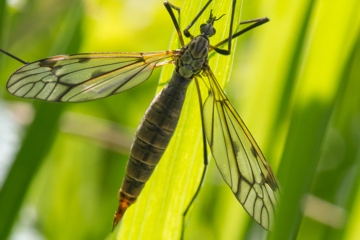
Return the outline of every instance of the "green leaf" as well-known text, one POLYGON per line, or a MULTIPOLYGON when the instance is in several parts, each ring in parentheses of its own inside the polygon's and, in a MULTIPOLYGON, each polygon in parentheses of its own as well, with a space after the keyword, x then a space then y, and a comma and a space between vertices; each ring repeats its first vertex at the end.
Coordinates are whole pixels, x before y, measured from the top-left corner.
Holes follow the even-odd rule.
MULTIPOLYGON (((57 106, 44 102, 38 102, 35 106, 36 115, 27 130, 18 153, 7 175, 6 180, 3 185, 0 192, 0 239, 6 239, 10 233, 16 219, 20 210, 28 190, 32 182, 42 165, 51 148, 57 133, 59 120, 65 106, 57 106)), ((72 40, 68 37, 68 33, 77 36, 76 32, 82 12, 82 5, 74 2, 69 11, 66 19, 65 17, 64 25, 68 26, 67 21, 72 22, 72 28, 63 29, 58 34, 59 44, 54 44, 52 49, 56 52, 63 51, 67 49, 73 49, 77 47, 66 45, 67 40, 72 40), (65 40, 60 44, 61 39, 65 40)))
MULTIPOLYGON (((280 106, 287 106, 281 111, 291 110, 281 163, 279 168, 278 179, 282 188, 282 197, 279 206, 275 230, 271 235, 271 239, 288 239, 292 238, 305 239, 309 236, 318 239, 341 239, 342 232, 346 226, 347 213, 350 209, 346 207, 347 203, 352 197, 348 194, 355 179, 349 175, 349 179, 345 180, 346 173, 351 167, 353 172, 359 172, 358 163, 358 157, 348 152, 351 148, 346 142, 346 150, 342 148, 343 141, 348 142, 341 129, 345 126, 335 120, 345 112, 339 111, 334 111, 336 106, 343 105, 341 97, 349 79, 347 75, 351 67, 354 49, 358 44, 357 40, 359 32, 360 17, 356 14, 360 6, 358 1, 347 1, 346 6, 337 2, 301 2, 302 17, 296 18, 297 34, 293 45, 289 46, 289 52, 293 53, 288 69, 284 67, 285 72, 289 74, 284 78, 285 87, 282 93, 283 101, 280 106), (346 151, 347 158, 342 158, 346 151), (339 20, 334 24, 333 18, 339 20), (292 97, 287 93, 292 92, 292 97)), ((355 101, 349 104, 359 105, 355 101)), ((279 115, 285 116, 279 110, 279 115)))

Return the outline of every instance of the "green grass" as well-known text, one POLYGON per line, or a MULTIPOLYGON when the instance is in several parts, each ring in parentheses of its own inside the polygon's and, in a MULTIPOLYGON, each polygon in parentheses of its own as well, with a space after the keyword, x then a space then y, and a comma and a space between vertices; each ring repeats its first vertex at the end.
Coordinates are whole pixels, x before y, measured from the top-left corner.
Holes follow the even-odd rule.
MULTIPOLYGON (((220 176, 212 160, 202 189, 186 220, 185 239, 358 239, 360 234, 358 229, 359 217, 360 106, 359 92, 360 38, 360 2, 353 0, 342 2, 304 1, 297 2, 256 0, 244 2, 241 20, 268 16, 272 21, 238 38, 236 53, 230 57, 211 57, 210 65, 219 81, 225 88, 230 100, 238 111, 262 149, 276 175, 281 191, 281 201, 278 208, 274 230, 269 234, 248 217, 220 176)), ((180 123, 167 151, 136 204, 129 208, 120 227, 110 234, 113 213, 117 206, 116 194, 121 184, 128 155, 129 144, 136 128, 155 93, 160 71, 155 70, 151 79, 139 87, 110 98, 82 104, 56 104, 18 99, 7 94, 5 87, 8 78, 21 64, 0 54, 0 74, 1 103, 14 110, 14 104, 22 103, 34 107, 35 118, 18 137, 22 139, 16 156, 0 191, 0 240, 29 228, 49 239, 177 239, 181 230, 181 216, 199 182, 203 166, 201 131, 198 104, 194 86, 190 86, 180 123)), ((178 48, 170 19, 161 1, 153 1, 144 7, 124 1, 88 1, 75 3, 53 1, 29 1, 21 8, 6 7, 4 0, 0 5, 1 39, 0 46, 28 62, 56 54, 98 51, 153 51, 178 48)), ((212 7, 216 15, 227 14, 216 23, 217 35, 211 40, 214 44, 227 35, 229 1, 214 0, 212 7)), ((171 2, 182 7, 181 26, 185 27, 205 1, 179 1, 171 2)), ((173 69, 170 65, 162 72, 160 82, 167 82, 173 69)), ((198 34, 198 25, 191 29, 194 34, 198 34)), ((200 23, 209 16, 206 11, 200 23)))

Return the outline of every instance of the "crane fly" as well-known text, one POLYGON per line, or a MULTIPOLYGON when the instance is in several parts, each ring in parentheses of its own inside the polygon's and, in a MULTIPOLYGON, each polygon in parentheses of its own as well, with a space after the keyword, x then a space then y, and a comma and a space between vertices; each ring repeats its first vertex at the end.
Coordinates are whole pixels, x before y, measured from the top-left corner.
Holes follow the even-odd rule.
MULTIPOLYGON (((265 229, 270 229, 273 224, 274 213, 279 195, 278 187, 272 171, 258 145, 248 129, 222 90, 208 64, 208 54, 213 51, 223 55, 230 55, 232 39, 248 31, 269 21, 266 17, 239 23, 250 25, 238 32, 233 33, 233 26, 236 1, 232 1, 231 21, 228 38, 215 45, 210 45, 209 38, 215 34, 214 22, 220 20, 222 16, 215 18, 211 9, 207 22, 200 25, 200 35, 194 37, 189 30, 206 9, 212 0, 209 0, 189 25, 182 33, 174 12, 180 13, 180 9, 165 0, 164 4, 176 28, 182 48, 176 50, 134 53, 125 52, 107 53, 91 53, 67 55, 60 55, 28 63, 3 50, 2 52, 25 64, 11 75, 7 83, 7 90, 13 95, 24 98, 33 98, 53 102, 83 102, 110 96, 132 88, 148 79, 155 68, 174 63, 175 69, 169 82, 152 102, 138 128, 130 151, 130 155, 126 170, 126 175, 118 194, 118 207, 114 215, 113 224, 113 229, 121 219, 128 207, 135 203, 145 184, 165 151, 178 123, 188 86, 194 81, 198 92, 203 130, 203 138, 206 139, 219 170, 222 176, 233 192, 235 196, 250 216, 265 229), (206 99, 202 100, 200 90, 200 81, 205 83, 208 89, 206 99), (183 35, 190 40, 188 44, 184 43, 183 35), (227 49, 219 48, 227 43, 227 49)), ((206 144, 204 148, 205 160, 205 166, 202 179, 203 181, 207 164, 206 144)), ((192 203, 199 191, 199 186, 190 204, 192 203)))

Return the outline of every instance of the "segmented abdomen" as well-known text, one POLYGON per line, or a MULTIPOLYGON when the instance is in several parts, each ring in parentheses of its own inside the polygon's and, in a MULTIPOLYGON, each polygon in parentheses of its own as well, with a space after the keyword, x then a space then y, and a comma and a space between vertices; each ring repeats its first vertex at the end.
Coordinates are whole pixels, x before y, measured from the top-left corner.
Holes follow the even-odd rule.
POLYGON ((128 207, 135 202, 146 182, 149 178, 158 162, 161 158, 176 128, 183 104, 185 98, 186 90, 191 80, 180 76, 175 70, 170 81, 160 93, 153 101, 148 109, 137 130, 134 142, 130 151, 130 157, 127 166, 126 175, 119 193, 119 205, 114 221, 118 222, 128 207))

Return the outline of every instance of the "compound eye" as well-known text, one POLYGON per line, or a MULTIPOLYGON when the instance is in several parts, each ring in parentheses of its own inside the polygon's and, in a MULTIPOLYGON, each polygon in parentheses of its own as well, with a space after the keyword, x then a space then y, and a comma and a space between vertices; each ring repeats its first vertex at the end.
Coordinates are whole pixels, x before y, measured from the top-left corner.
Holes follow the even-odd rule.
POLYGON ((200 27, 200 31, 201 33, 205 33, 206 35, 207 29, 207 24, 201 24, 200 27))
POLYGON ((209 36, 212 36, 216 34, 216 29, 215 28, 211 28, 213 29, 213 33, 209 36))
POLYGON ((215 35, 216 31, 216 29, 212 27, 210 29, 209 27, 206 31, 206 35, 208 35, 210 37, 214 35, 215 35))

